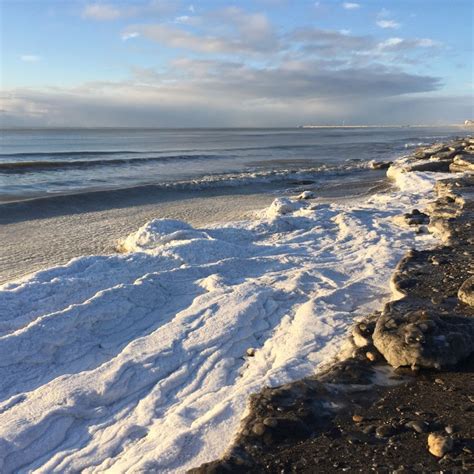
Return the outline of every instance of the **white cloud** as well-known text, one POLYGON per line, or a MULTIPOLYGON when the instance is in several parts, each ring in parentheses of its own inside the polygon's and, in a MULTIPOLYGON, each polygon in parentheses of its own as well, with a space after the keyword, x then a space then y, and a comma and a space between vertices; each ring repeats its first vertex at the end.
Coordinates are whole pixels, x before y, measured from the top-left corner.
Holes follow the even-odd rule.
POLYGON ((90 4, 85 6, 83 13, 83 17, 90 18, 96 20, 115 20, 121 16, 121 11, 117 8, 111 5, 107 4, 101 4, 98 3, 94 4, 90 4))
MULTIPOLYGON (((407 94, 435 92, 440 84, 437 78, 404 73, 393 68, 371 67, 346 67, 334 69, 316 60, 286 61, 267 67, 250 66, 243 63, 185 58, 172 62, 167 70, 134 70, 132 76, 121 82, 102 82, 88 83, 72 88, 16 89, 5 92, 0 114, 4 124, 55 125, 67 122, 75 125, 102 126, 204 126, 239 126, 245 124, 282 126, 310 120, 317 116, 323 121, 341 118, 364 122, 380 120, 393 121, 393 106, 407 94), (374 115, 374 109, 384 108, 374 115)), ((418 114, 416 106, 405 106, 400 109, 402 123, 410 122, 411 114, 418 114)))
POLYGON ((153 15, 168 16, 177 10, 179 2, 174 2, 171 0, 150 0, 147 2, 143 2, 126 4, 126 2, 121 2, 117 4, 97 2, 87 4, 82 12, 82 17, 100 21, 108 21, 115 20, 119 18, 126 18, 147 15, 145 16, 153 15))
POLYGON ((197 16, 181 15, 182 16, 177 16, 172 22, 178 24, 195 25, 193 26, 198 25, 201 21, 201 17, 197 16))
POLYGON ((153 24, 144 24, 132 26, 125 33, 136 31, 149 39, 174 48, 185 49, 209 54, 228 53, 265 53, 277 51, 280 46, 279 39, 272 25, 263 13, 248 13, 236 7, 228 7, 220 10, 208 13, 205 17, 184 15, 174 19, 175 27, 165 23, 153 24), (202 26, 198 31, 189 31, 180 27, 180 24, 189 24, 202 26))
POLYGON ((396 29, 400 27, 400 24, 397 22, 393 20, 379 20, 375 23, 381 28, 388 29, 396 29))
MULTIPOLYGON (((95 125, 179 125, 184 126, 241 125, 252 115, 255 125, 299 123, 318 115, 323 120, 351 115, 363 121, 371 107, 380 107, 379 117, 392 121, 391 108, 384 103, 406 95, 435 92, 442 84, 438 78, 416 74, 404 66, 431 60, 441 43, 429 38, 403 38, 392 32, 393 37, 383 40, 367 35, 354 35, 348 30, 325 30, 309 27, 289 30, 273 25, 265 14, 236 7, 227 7, 209 11, 197 7, 198 15, 186 2, 174 9, 167 0, 113 3, 100 3, 90 0, 88 16, 97 20, 109 20, 141 16, 138 20, 123 30, 121 37, 123 41, 141 37, 181 50, 170 59, 168 67, 160 63, 160 70, 134 68, 127 80, 112 82, 94 82, 72 88, 18 89, 12 90, 17 100, 2 108, 8 124, 22 123, 22 117, 36 123, 63 123, 70 114, 73 125, 88 123, 92 116, 95 125)), ((418 114, 414 107, 404 107, 399 110, 404 122, 411 113, 418 114)), ((389 12, 382 12, 371 21, 392 22, 389 12)), ((42 58, 32 53, 20 57, 22 61, 36 62, 42 58)), ((344 3, 348 10, 359 8, 359 3, 344 3)))
POLYGON ((188 9, 191 13, 195 13, 195 8, 193 4, 192 4, 190 5, 189 5, 188 9))
POLYGON ((139 37, 141 35, 137 32, 130 32, 128 33, 123 33, 121 37, 123 41, 127 41, 127 40, 139 37))
POLYGON ((25 62, 37 62, 41 61, 41 57, 38 55, 29 54, 25 54, 20 56, 20 59, 25 62))
POLYGON ((379 45, 378 45, 380 49, 390 49, 395 48, 403 44, 404 42, 405 41, 401 38, 397 37, 393 37, 379 43, 379 45))
POLYGON ((418 40, 417 41, 418 46, 423 47, 437 47, 441 46, 441 42, 437 41, 427 38, 423 38, 418 40))
POLYGON ((413 50, 416 48, 438 48, 442 46, 442 43, 436 41, 429 38, 425 38, 405 39, 397 37, 393 37, 378 43, 378 49, 383 52, 388 51, 394 51, 413 50))
POLYGON ((349 2, 344 2, 342 5, 344 6, 342 7, 348 10, 351 10, 360 8, 361 5, 358 3, 349 2))

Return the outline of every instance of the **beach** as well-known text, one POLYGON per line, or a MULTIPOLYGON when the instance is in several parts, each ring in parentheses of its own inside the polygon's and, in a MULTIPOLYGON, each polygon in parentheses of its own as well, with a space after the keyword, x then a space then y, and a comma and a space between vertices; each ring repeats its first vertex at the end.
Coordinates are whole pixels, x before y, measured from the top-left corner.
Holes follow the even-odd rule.
MULTIPOLYGON (((277 387, 323 370, 342 350, 354 321, 378 310, 390 296, 392 272, 409 248, 428 249, 437 244, 438 237, 397 223, 397 217, 428 206, 434 198, 437 177, 428 171, 392 174, 392 185, 387 185, 386 170, 390 163, 376 159, 386 169, 373 169, 371 152, 363 162, 347 152, 340 155, 338 171, 318 168, 299 177, 297 171, 269 183, 276 170, 265 170, 265 183, 257 175, 258 185, 205 189, 202 195, 172 191, 166 201, 161 186, 153 203, 150 186, 64 195, 5 204, 2 227, 19 243, 7 245, 8 259, 16 261, 22 275, 37 267, 60 264, 0 287, 2 306, 0 412, 2 469, 6 472, 35 469, 59 472, 66 470, 151 470, 177 473, 221 457, 230 446, 246 413, 248 397, 267 386, 277 387)), ((394 149, 381 156, 397 160, 394 149)), ((406 143, 396 140, 397 148, 407 150, 406 143)), ((15 275, 15 264, 6 272, 15 275)))
POLYGON ((426 128, 410 130, 382 128, 368 132, 363 130, 343 131, 337 129, 318 131, 287 129, 195 130, 86 130, 53 129, 49 130, 11 130, 2 134, 2 152, 0 160, 0 235, 4 246, 0 255, 0 284, 55 265, 66 264, 71 258, 95 254, 110 254, 115 252, 118 241, 153 218, 175 218, 197 226, 254 217, 253 212, 269 205, 276 196, 294 196, 306 190, 314 191, 319 202, 354 199, 386 188, 390 184, 383 170, 369 170, 368 165, 371 160, 388 161, 409 148, 438 136, 444 137, 456 132, 456 128, 446 129, 426 128))
POLYGON ((397 2, 352 0, 296 2, 265 0, 253 2, 142 0, 21 1, 1 0, 2 26, 0 104, 0 474, 116 474, 335 473, 474 472, 474 146, 472 41, 474 10, 473 0, 397 2))
POLYGON ((437 246, 427 249, 412 248, 398 264, 390 280, 391 296, 381 310, 367 315, 355 323, 347 338, 345 349, 332 363, 312 376, 274 388, 267 387, 249 398, 247 413, 233 442, 221 459, 191 470, 195 474, 226 472, 445 472, 471 472, 474 466, 474 396, 474 293, 473 254, 474 234, 472 226, 474 207, 474 140, 467 137, 418 149, 413 154, 395 162, 386 173, 394 179, 406 181, 411 173, 426 171, 436 180, 434 200, 420 212, 417 208, 394 219, 402 226, 411 226, 419 232, 429 232, 437 236, 437 246))

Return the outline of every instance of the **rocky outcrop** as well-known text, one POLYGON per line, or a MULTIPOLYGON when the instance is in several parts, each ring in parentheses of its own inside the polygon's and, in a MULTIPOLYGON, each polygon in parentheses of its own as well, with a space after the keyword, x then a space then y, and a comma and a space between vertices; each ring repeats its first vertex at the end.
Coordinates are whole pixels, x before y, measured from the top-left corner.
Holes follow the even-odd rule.
POLYGON ((474 248, 474 180, 471 176, 440 181, 436 187, 438 198, 427 209, 430 219, 429 229, 438 234, 447 245, 428 251, 411 251, 400 261, 390 283, 395 291, 404 296, 400 300, 387 304, 376 324, 373 336, 373 344, 391 366, 395 367, 406 366, 430 368, 438 369, 454 365, 474 352, 474 309, 469 302, 473 302, 474 279, 468 272, 473 272, 474 248))
POLYGON ((434 159, 432 160, 424 160, 417 163, 413 163, 410 167, 409 165, 408 171, 421 171, 444 172, 448 172, 450 169, 451 161, 443 159, 434 159))
POLYGON ((455 172, 474 171, 474 146, 472 138, 460 138, 450 142, 449 144, 437 144, 427 147, 417 149, 411 156, 412 160, 405 168, 409 171, 455 172))
POLYGON ((457 155, 454 157, 453 161, 450 165, 449 169, 453 172, 457 172, 474 171, 474 151, 473 154, 469 154, 457 155))
POLYGON ((428 306, 426 301, 407 300, 402 300, 389 304, 387 309, 377 322, 373 337, 373 341, 375 346, 392 367, 409 366, 416 368, 422 367, 438 369, 454 365, 471 354, 474 349, 474 318, 460 315, 441 314, 433 305, 428 306))

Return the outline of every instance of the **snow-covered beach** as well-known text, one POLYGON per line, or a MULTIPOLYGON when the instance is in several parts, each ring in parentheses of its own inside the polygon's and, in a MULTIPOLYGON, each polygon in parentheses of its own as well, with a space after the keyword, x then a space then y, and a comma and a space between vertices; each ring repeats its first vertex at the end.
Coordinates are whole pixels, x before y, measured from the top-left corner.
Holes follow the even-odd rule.
POLYGON ((433 237, 402 229, 393 222, 394 216, 425 205, 431 198, 434 180, 428 173, 399 174, 396 189, 351 202, 326 203, 280 198, 252 219, 197 228, 181 221, 169 219, 153 220, 123 240, 120 255, 79 257, 66 265, 41 271, 26 280, 1 286, 0 390, 1 472, 130 471, 180 472, 220 456, 230 442, 245 411, 246 397, 266 385, 274 386, 307 375, 339 354, 344 337, 354 318, 379 308, 388 295, 390 275, 406 248, 433 245, 433 237))
POLYGON ((0 0, 1 35, 0 98, 0 474, 294 474, 442 472, 474 471, 474 125, 473 40, 474 0, 398 1, 378 0, 303 1, 43 0, 0 0))

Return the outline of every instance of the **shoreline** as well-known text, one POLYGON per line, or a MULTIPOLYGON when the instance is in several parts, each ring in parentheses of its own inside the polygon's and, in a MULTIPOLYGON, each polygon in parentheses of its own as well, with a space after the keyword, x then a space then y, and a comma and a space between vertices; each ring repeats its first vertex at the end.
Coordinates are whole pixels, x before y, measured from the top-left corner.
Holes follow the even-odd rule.
MULTIPOLYGON (((174 130, 259 130, 289 130, 301 127, 299 126, 292 125, 285 127, 186 127, 182 128, 178 127, 103 127, 18 127, 0 127, 0 130, 10 131, 49 130, 167 130, 165 131, 174 130)), ((465 128, 471 128, 472 125, 459 124, 454 124, 410 125, 368 125, 354 126, 358 127, 391 128, 438 128, 442 127, 465 128)), ((335 128, 346 127, 352 127, 350 126, 324 125, 315 127, 335 128)))
POLYGON ((149 202, 140 199, 134 204, 129 201, 128 205, 101 209, 96 200, 77 202, 76 212, 68 214, 63 211, 61 203, 55 206, 50 204, 47 208, 36 213, 25 210, 25 219, 20 219, 15 211, 19 206, 14 206, 12 212, 15 216, 11 222, 1 223, 9 218, 5 214, 0 220, 5 243, 0 260, 0 285, 26 278, 34 273, 55 266, 67 264, 71 259, 89 255, 112 255, 116 253, 117 242, 152 219, 160 217, 184 220, 194 225, 200 225, 204 220, 212 224, 247 218, 254 211, 270 203, 275 197, 271 195, 238 193, 234 192, 223 196, 213 191, 199 196, 194 193, 167 193, 175 196, 149 202), (234 206, 236 199, 239 203, 238 209, 234 206), (33 239, 32 232, 36 235, 33 239))
MULTIPOLYGON (((56 265, 66 264, 70 259, 86 255, 115 253, 117 242, 136 230, 148 221, 155 218, 169 218, 183 220, 194 226, 208 225, 253 218, 254 213, 271 204, 276 196, 272 187, 243 186, 239 188, 213 189, 194 191, 161 190, 152 186, 112 191, 98 191, 90 193, 51 197, 33 201, 24 201, 0 205, 0 223, 4 245, 0 259, 0 285, 56 265)), ((363 187, 387 187, 386 181, 377 170, 369 170, 370 177, 354 183, 350 195, 344 198, 344 188, 340 185, 318 192, 321 201, 353 199, 364 195, 363 187)), ((304 189, 312 189, 307 184, 304 189)))
MULTIPOLYGON (((5 473, 40 465, 44 470, 84 470, 91 466, 125 471, 149 469, 161 472, 181 472, 220 456, 238 429, 249 396, 267 386, 277 386, 309 376, 337 356, 354 321, 379 309, 381 301, 388 297, 390 276, 406 251, 414 245, 429 248, 437 240, 430 234, 402 228, 393 220, 402 213, 409 221, 421 219, 409 213, 414 207, 425 208, 433 199, 435 178, 430 174, 404 173, 397 177, 398 187, 354 201, 321 203, 307 190, 295 199, 279 197, 254 220, 196 228, 178 219, 153 219, 122 241, 122 253, 75 258, 66 265, 39 272, 30 278, 2 286, 3 311, 0 377, 0 436, 7 441, 2 445, 5 473), (48 430, 47 452, 43 443, 43 431, 48 430)), ((279 416, 265 416, 251 432, 267 440, 267 425, 283 428, 282 433, 305 433, 305 419, 313 413, 303 402, 291 416, 280 416, 286 409, 293 410, 292 395, 288 397, 278 389, 263 389, 269 396, 261 407, 267 410, 274 393, 279 416)), ((339 397, 315 380, 311 384, 295 382, 301 393, 324 414, 328 408, 351 402, 347 395, 339 397), (318 391, 327 397, 319 402, 312 395, 318 391)), ((356 363, 343 373, 354 380, 356 363)), ((388 381, 387 371, 376 371, 377 379, 388 381)), ((367 379, 375 376, 370 367, 365 371, 367 379)), ((86 225, 83 213, 76 216, 86 225)), ((241 210, 235 200, 231 208, 241 210)), ((268 452, 259 452, 258 460, 268 452)))
MULTIPOLYGON (((76 258, 68 264, 40 272, 29 279, 3 286, 2 296, 6 304, 1 330, 5 333, 0 348, 4 362, 0 370, 4 412, 0 412, 0 434, 7 439, 5 473, 45 460, 41 433, 47 428, 52 447, 48 449, 47 470, 60 464, 77 471, 92 465, 127 470, 151 465, 160 472, 181 471, 218 456, 236 431, 248 396, 267 384, 274 386, 311 374, 315 367, 336 355, 354 318, 376 309, 387 294, 386 286, 394 266, 416 236, 412 230, 401 231, 392 222, 392 216, 428 201, 432 180, 418 180, 409 194, 393 190, 339 203, 312 201, 306 192, 300 199, 278 198, 254 220, 194 228, 179 220, 155 219, 130 235, 122 247, 127 253, 76 258), (75 432, 92 433, 83 443, 72 445, 62 430, 50 426, 51 417, 57 417, 59 423, 74 423, 75 432), (119 411, 125 402, 131 416, 122 416, 119 411), (115 434, 104 445, 104 435, 115 434), (145 404, 151 404, 151 410, 138 409, 145 404), (97 448, 97 457, 86 454, 97 448)), ((433 241, 427 235, 415 239, 425 244, 433 241)))
POLYGON ((387 173, 394 175, 418 170, 451 171, 453 176, 437 182, 435 188, 437 199, 422 212, 407 213, 399 219, 399 223, 429 231, 439 237, 440 243, 433 250, 411 251, 399 262, 390 282, 392 293, 400 298, 386 304, 383 311, 368 316, 354 326, 347 342, 348 357, 316 375, 275 388, 266 388, 251 397, 247 411, 234 442, 221 459, 190 470, 194 474, 234 472, 343 472, 394 472, 474 469, 474 285, 474 239, 474 180, 473 171, 474 139, 464 146, 458 141, 418 150, 411 156, 395 164, 387 173), (467 178, 453 173, 467 172, 467 178))

